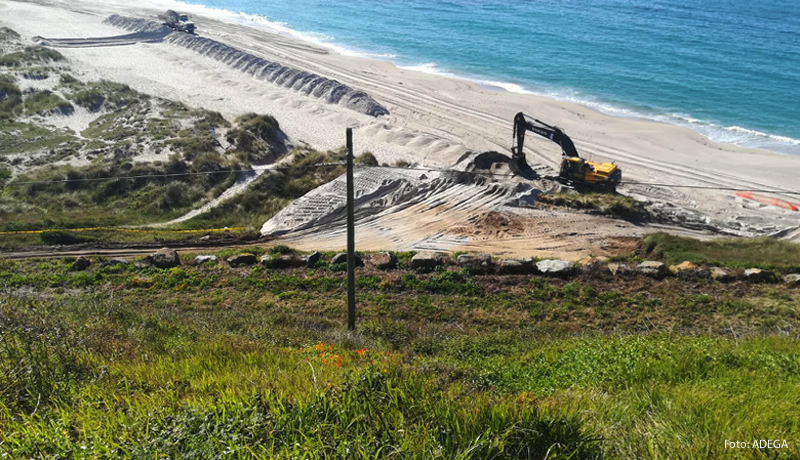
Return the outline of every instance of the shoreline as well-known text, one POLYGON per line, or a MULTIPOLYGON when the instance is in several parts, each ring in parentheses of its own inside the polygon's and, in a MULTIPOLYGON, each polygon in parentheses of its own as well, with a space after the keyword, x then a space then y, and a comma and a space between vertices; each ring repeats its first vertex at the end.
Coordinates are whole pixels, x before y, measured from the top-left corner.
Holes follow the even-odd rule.
POLYGON ((335 43, 335 37, 322 38, 314 37, 315 32, 296 30, 281 22, 271 20, 260 14, 241 12, 178 1, 172 1, 187 11, 195 10, 203 15, 215 14, 213 19, 239 26, 260 28, 268 32, 275 33, 303 41, 310 45, 324 47, 345 57, 379 60, 393 65, 398 69, 421 72, 429 75, 466 81, 490 91, 536 96, 580 105, 587 109, 608 116, 670 125, 688 128, 714 142, 729 144, 739 147, 765 150, 775 153, 800 156, 800 140, 787 136, 769 133, 737 125, 725 126, 711 121, 698 119, 684 114, 672 113, 664 109, 648 107, 645 103, 640 108, 625 102, 609 100, 567 88, 539 89, 530 89, 523 84, 491 79, 495 77, 475 76, 451 71, 434 62, 405 63, 397 59, 398 55, 377 53, 335 43), (578 95, 573 97, 559 93, 573 91, 578 95))

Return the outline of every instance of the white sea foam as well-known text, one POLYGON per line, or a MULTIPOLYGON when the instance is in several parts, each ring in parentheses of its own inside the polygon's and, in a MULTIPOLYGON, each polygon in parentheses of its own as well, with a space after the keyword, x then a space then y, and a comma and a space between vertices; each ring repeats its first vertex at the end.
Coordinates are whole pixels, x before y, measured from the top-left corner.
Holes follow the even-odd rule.
MULTIPOLYGON (((272 32, 291 37, 313 44, 330 49, 345 56, 384 59, 392 60, 398 56, 392 54, 368 53, 342 46, 333 42, 334 37, 318 32, 296 30, 289 27, 286 23, 272 20, 263 15, 238 12, 175 0, 139 0, 139 5, 159 10, 172 9, 184 11, 190 14, 207 17, 226 22, 258 27, 272 32)), ((126 3, 116 0, 120 4, 126 3)))
POLYGON ((424 73, 452 78, 462 78, 455 74, 445 71, 441 69, 434 63, 419 63, 421 64, 405 65, 396 64, 398 68, 402 69, 407 70, 415 71, 424 73))

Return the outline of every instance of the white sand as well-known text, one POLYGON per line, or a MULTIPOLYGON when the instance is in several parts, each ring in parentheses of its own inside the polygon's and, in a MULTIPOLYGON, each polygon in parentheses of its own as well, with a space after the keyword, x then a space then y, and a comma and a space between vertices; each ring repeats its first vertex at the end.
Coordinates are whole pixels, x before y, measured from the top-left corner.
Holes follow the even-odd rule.
MULTIPOLYGON (((382 163, 403 159, 432 166, 451 166, 466 150, 495 150, 507 153, 511 143, 512 118, 520 110, 565 128, 585 157, 616 162, 623 168, 625 180, 749 189, 800 190, 800 157, 712 142, 689 128, 609 116, 579 105, 541 97, 488 90, 469 82, 402 69, 383 61, 339 55, 333 51, 257 26, 250 27, 194 16, 199 33, 273 61, 323 75, 367 92, 392 113, 377 120, 258 80, 195 52, 167 44, 141 44, 121 47, 60 49, 84 78, 104 78, 125 83, 141 91, 222 112, 231 118, 249 111, 273 114, 296 145, 304 143, 321 150, 343 146, 345 127, 354 127, 357 152, 371 150, 382 163)), ((26 36, 81 37, 123 34, 123 30, 100 24, 111 13, 148 17, 158 13, 118 0, 91 2, 85 0, 25 2, 0 0, 0 21, 26 36)), ((664 201, 703 213, 713 219, 737 220, 768 233, 773 230, 799 238, 800 214, 748 205, 736 199, 732 191, 708 191, 628 185, 626 192, 653 201, 664 201)), ((528 162, 556 166, 561 157, 557 145, 529 136, 528 162)), ((800 195, 781 195, 789 201, 800 201, 800 195)))

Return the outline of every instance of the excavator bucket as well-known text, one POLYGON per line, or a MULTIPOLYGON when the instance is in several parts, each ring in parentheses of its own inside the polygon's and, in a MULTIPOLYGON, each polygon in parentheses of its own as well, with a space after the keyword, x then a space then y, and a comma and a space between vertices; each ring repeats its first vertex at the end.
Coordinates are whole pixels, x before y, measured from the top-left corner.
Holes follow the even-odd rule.
POLYGON ((538 175, 531 167, 527 162, 524 155, 520 156, 514 155, 509 163, 509 166, 513 173, 521 177, 528 179, 534 179, 538 178, 538 175))

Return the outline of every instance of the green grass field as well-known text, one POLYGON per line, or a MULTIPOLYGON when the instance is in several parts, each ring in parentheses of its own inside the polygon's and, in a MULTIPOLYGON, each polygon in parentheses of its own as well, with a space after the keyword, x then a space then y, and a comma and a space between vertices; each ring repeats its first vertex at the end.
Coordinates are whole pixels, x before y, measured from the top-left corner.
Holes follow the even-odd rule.
MULTIPOLYGON (((640 277, 600 280, 582 277, 569 281, 527 276, 476 276, 460 270, 420 274, 406 270, 384 273, 361 269, 358 278, 359 330, 351 335, 345 329, 345 277, 340 268, 323 263, 311 271, 268 270, 260 267, 231 269, 224 263, 164 270, 95 264, 83 273, 70 270, 69 260, 0 261, 0 331, 0 451, 12 458, 495 458, 507 459, 665 458, 797 458, 800 427, 800 343, 797 338, 800 291, 788 287, 640 277), (786 439, 787 449, 727 450, 724 440, 786 439)), ((400 254, 403 264, 411 254, 400 254)))

